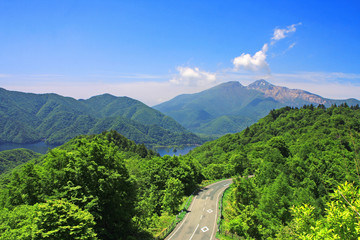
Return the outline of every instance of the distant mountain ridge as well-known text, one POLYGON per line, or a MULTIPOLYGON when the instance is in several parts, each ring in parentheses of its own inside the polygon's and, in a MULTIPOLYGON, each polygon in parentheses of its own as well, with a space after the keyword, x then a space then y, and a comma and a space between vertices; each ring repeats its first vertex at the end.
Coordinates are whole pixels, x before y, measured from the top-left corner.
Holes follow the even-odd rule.
POLYGON ((322 104, 328 107, 334 104, 338 104, 346 103, 350 105, 360 104, 357 99, 337 100, 327 99, 303 90, 285 88, 287 87, 276 86, 262 79, 247 86, 244 86, 236 81, 227 82, 201 92, 193 94, 180 95, 164 103, 154 106, 154 108, 173 118, 193 132, 198 133, 214 135, 221 135, 238 132, 249 126, 268 114, 270 110, 280 108, 285 106, 298 107, 311 104, 316 105, 322 104))
POLYGON ((277 86, 273 85, 268 82, 264 80, 259 80, 246 87, 249 89, 256 90, 264 93, 266 97, 271 97, 280 102, 287 103, 292 102, 305 101, 304 104, 318 104, 316 105, 322 104, 326 106, 326 107, 330 106, 334 104, 340 104, 348 101, 351 105, 355 105, 360 103, 358 100, 354 99, 338 100, 328 99, 306 91, 298 89, 290 89, 286 87, 277 86))
POLYGON ((97 134, 107 130, 115 130, 137 143, 143 143, 148 146, 155 145, 170 145, 197 144, 201 142, 199 137, 187 130, 173 119, 152 108, 137 100, 126 97, 118 97, 107 94, 100 95, 84 100, 77 100, 69 97, 65 97, 55 94, 35 94, 9 91, 0 87, 0 143, 5 142, 26 143, 44 140, 51 144, 61 144, 70 139, 78 135, 85 134, 97 134))

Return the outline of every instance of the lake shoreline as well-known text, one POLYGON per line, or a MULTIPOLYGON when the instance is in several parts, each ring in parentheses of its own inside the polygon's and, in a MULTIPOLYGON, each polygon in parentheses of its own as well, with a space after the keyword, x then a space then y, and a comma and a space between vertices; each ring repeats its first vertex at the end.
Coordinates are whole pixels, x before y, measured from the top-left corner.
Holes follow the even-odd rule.
MULTIPOLYGON (((30 143, 1 143, 0 146, 0 151, 10 150, 22 148, 29 149, 33 151, 38 153, 45 154, 50 150, 56 147, 61 146, 59 145, 51 145, 41 141, 42 142, 30 143)), ((184 155, 186 154, 196 147, 201 146, 197 144, 195 145, 191 145, 173 146, 169 146, 163 147, 159 146, 153 149, 155 151, 161 155, 159 156, 171 155, 169 156, 174 156, 184 155)))

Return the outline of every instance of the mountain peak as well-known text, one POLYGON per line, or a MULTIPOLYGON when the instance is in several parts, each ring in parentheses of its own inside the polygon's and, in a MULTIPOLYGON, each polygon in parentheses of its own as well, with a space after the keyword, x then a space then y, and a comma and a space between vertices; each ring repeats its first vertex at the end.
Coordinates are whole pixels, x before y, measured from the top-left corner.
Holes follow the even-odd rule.
POLYGON ((243 87, 243 86, 240 82, 236 81, 231 81, 223 83, 217 86, 221 87, 219 86, 224 87, 243 87))
POLYGON ((270 84, 270 83, 263 79, 259 79, 261 80, 258 80, 247 86, 249 87, 246 88, 251 89, 268 89, 274 87, 274 85, 270 84))

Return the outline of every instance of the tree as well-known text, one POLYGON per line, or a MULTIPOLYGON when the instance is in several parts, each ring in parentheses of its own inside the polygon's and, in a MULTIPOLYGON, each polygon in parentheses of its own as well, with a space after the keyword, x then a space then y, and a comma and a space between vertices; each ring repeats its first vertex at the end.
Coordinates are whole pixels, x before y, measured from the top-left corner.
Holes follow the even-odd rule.
POLYGON ((134 208, 135 192, 127 170, 124 163, 119 154, 117 147, 100 137, 96 137, 90 140, 83 138, 74 142, 72 146, 72 150, 64 150, 58 149, 53 151, 46 157, 43 170, 46 174, 44 181, 44 188, 46 187, 48 196, 52 198, 64 198, 82 208, 87 210, 94 216, 96 223, 95 229, 97 234, 103 239, 116 239, 124 237, 132 231, 132 218, 134 215, 134 208))
POLYGON ((27 240, 31 240, 33 225, 32 227, 33 210, 33 206, 25 205, 20 205, 12 210, 4 209, 0 211, 0 240, 14 240, 18 239, 27 240))
POLYGON ((182 183, 179 179, 175 178, 169 178, 166 183, 166 187, 164 191, 164 195, 162 203, 163 203, 163 210, 168 212, 171 213, 176 213, 176 210, 178 210, 178 207, 181 202, 184 190, 184 187, 182 183))
POLYGON ((33 223, 36 227, 34 232, 33 239, 77 239, 81 240, 86 239, 97 239, 93 228, 95 224, 93 216, 88 211, 82 210, 77 206, 65 200, 51 200, 44 203, 39 203, 34 206, 34 216, 33 223))
POLYGON ((0 213, 0 240, 11 240, 20 239, 24 240, 51 239, 91 239, 95 240, 97 238, 93 228, 95 224, 93 216, 88 211, 82 210, 77 206, 65 200, 50 200, 44 203, 39 203, 32 206, 28 205, 21 205, 16 207, 12 210, 3 209, 0 213))
POLYGON ((324 217, 317 218, 314 213, 315 208, 307 204, 291 208, 292 214, 294 218, 287 228, 292 230, 284 232, 278 235, 283 239, 358 239, 360 236, 360 189, 349 183, 346 182, 340 185, 337 189, 331 196, 332 200, 327 203, 326 213, 324 217))

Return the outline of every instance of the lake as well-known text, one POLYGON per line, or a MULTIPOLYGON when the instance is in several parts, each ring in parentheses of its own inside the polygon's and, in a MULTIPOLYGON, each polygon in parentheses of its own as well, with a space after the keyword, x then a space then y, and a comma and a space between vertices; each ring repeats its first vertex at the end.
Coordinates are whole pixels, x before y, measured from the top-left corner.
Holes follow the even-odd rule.
MULTIPOLYGON (((43 154, 47 153, 49 149, 51 149, 58 146, 54 145, 50 145, 43 142, 39 142, 37 143, 26 144, 14 143, 10 143, 0 144, 0 151, 9 150, 19 148, 25 148, 43 154)), ((174 156, 184 155, 188 153, 188 152, 196 147, 197 146, 193 145, 191 146, 186 146, 180 149, 176 147, 176 152, 174 152, 174 148, 169 148, 165 147, 157 148, 156 151, 162 156, 167 155, 174 156)))
POLYGON ((0 151, 16 149, 17 148, 25 148, 39 153, 44 154, 48 152, 49 148, 51 149, 57 146, 55 145, 49 145, 44 142, 40 142, 36 143, 30 143, 26 144, 22 143, 10 143, 0 144, 0 151))

